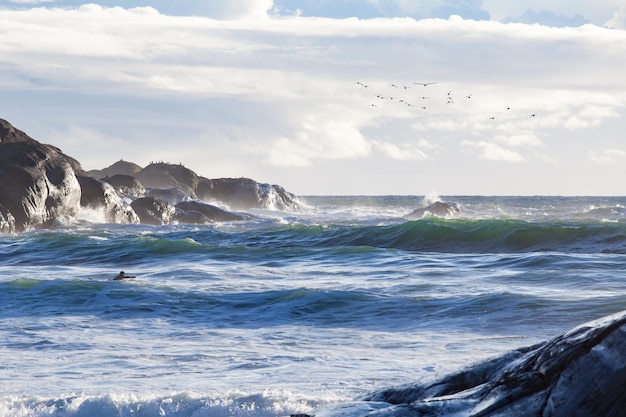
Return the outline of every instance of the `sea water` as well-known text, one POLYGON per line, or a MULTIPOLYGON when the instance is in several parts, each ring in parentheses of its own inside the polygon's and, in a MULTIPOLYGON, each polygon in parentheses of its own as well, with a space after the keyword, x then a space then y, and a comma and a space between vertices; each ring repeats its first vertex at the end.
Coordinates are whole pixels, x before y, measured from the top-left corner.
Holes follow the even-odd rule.
POLYGON ((626 198, 572 197, 445 197, 444 201, 460 204, 461 212, 453 218, 428 217, 409 221, 403 216, 428 203, 423 196, 339 197, 302 197, 302 208, 296 211, 253 210, 254 218, 244 222, 162 226, 106 224, 84 215, 50 229, 0 236, 0 416, 240 416, 263 417, 315 412, 318 407, 352 401, 382 388, 439 377, 482 359, 548 339, 579 324, 626 308, 626 198), (121 281, 111 280, 122 270, 137 278, 121 281))

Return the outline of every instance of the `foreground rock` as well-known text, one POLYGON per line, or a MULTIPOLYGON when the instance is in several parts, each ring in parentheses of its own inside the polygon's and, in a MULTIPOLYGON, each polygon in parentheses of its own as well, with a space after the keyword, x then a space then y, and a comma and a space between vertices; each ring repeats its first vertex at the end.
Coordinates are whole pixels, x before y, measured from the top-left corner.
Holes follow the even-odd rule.
POLYGON ((621 312, 580 326, 547 342, 514 351, 500 357, 480 363, 467 369, 432 382, 390 389, 375 394, 362 401, 323 409, 316 413, 317 417, 348 415, 374 416, 487 417, 587 417, 591 416, 618 417, 626 415, 626 396, 623 391, 626 384, 626 312, 621 312))
POLYGON ((445 218, 449 218, 453 217, 461 211, 458 205, 454 203, 446 203, 438 201, 422 208, 419 208, 408 214, 404 216, 406 218, 410 220, 414 220, 421 219, 427 216, 433 216, 445 218))
POLYGON ((80 208, 81 188, 74 172, 82 172, 80 165, 76 160, 64 154, 56 147, 40 143, 14 127, 5 120, 0 119, 0 205, 4 206, 1 222, 5 225, 3 229, 13 229, 18 232, 37 227, 48 227, 59 217, 70 217, 76 215, 80 208))

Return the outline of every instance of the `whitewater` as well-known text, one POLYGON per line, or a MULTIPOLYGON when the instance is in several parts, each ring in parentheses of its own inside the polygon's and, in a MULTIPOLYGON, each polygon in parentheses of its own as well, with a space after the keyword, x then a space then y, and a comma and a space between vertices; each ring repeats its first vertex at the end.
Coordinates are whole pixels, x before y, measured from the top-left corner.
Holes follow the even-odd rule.
POLYGON ((178 416, 239 416, 262 417, 309 413, 328 405, 347 403, 391 386, 432 379, 492 356, 549 339, 582 323, 626 309, 626 197, 521 197, 445 196, 441 200, 458 204, 462 212, 451 218, 426 217, 409 221, 402 216, 439 198, 434 196, 304 196, 300 211, 252 210, 252 220, 201 225, 120 225, 103 223, 95 213, 84 212, 77 218, 58 223, 54 228, 0 236, 0 416, 178 416), (137 278, 121 281, 111 280, 122 270, 137 278))

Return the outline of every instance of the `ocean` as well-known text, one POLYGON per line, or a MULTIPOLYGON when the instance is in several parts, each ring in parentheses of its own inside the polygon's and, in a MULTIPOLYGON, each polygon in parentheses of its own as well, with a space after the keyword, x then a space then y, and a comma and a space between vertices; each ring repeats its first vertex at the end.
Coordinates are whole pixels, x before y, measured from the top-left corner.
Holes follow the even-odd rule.
POLYGON ((117 225, 100 222, 98 213, 88 212, 56 224, 54 228, 0 236, 0 416, 89 416, 264 417, 316 412, 319 407, 349 402, 388 387, 435 378, 489 357, 548 339, 587 321, 626 309, 626 197, 523 197, 447 196, 441 200, 458 204, 462 211, 453 218, 426 217, 408 222, 403 216, 433 200, 436 196, 304 196, 299 211, 252 210, 253 220, 201 225, 117 225), (121 270, 137 278, 120 281, 112 280, 121 270))

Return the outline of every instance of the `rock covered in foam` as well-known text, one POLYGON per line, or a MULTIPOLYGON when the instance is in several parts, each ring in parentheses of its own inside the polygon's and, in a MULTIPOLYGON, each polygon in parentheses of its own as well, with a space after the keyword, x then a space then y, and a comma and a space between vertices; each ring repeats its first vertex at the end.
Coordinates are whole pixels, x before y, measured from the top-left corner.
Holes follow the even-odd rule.
MULTIPOLYGON (((246 210, 254 208, 282 210, 295 210, 300 206, 296 195, 287 191, 282 186, 260 183, 249 178, 225 178, 209 179, 198 175, 193 171, 180 164, 173 164, 161 162, 151 164, 142 169, 137 164, 132 164, 132 169, 137 171, 129 174, 137 178, 143 186, 149 189, 146 193, 175 205, 182 201, 187 201, 199 199, 207 203, 220 202, 234 210, 246 210), (164 195, 165 190, 176 190, 180 193, 184 194, 184 198, 171 195, 164 195)), ((89 173, 105 173, 111 176, 132 170, 127 162, 118 161, 110 167, 89 173)))
POLYGON ((78 178, 81 188, 81 207, 103 210, 107 221, 111 223, 128 224, 132 224, 139 223, 139 218, 128 202, 123 200, 113 187, 108 183, 89 176, 83 176, 79 175, 78 178))
POLYGON ((15 219, 7 208, 0 204, 0 233, 5 234, 16 233, 15 219))
POLYGON ((131 203, 131 206, 139 217, 141 223, 155 225, 163 225, 171 223, 176 211, 174 207, 168 203, 157 199, 153 197, 143 197, 135 200, 131 203))
POLYGON ((40 143, 14 127, 5 120, 0 119, 0 203, 4 206, 6 213, 2 216, 6 219, 8 214, 14 219, 16 232, 49 225, 60 217, 73 216, 80 210, 81 188, 74 172, 82 172, 79 162, 62 153, 57 147, 40 143))
POLYGON ((248 178, 229 178, 211 179, 201 178, 196 190, 198 197, 205 201, 218 201, 223 202, 233 209, 238 210, 244 210, 255 208, 282 210, 296 210, 299 206, 298 198, 293 194, 287 191, 282 186, 260 183, 248 178))
POLYGON ((193 199, 190 195, 181 190, 177 188, 153 188, 155 189, 150 189, 146 192, 146 196, 153 197, 160 200, 164 201, 172 205, 187 201, 192 201, 193 199))
POLYGON ((434 202, 425 207, 416 209, 412 212, 404 216, 406 218, 410 220, 414 220, 421 219, 427 216, 433 216, 445 218, 449 218, 453 217, 461 211, 459 206, 454 203, 446 203, 439 201, 434 202))
POLYGON ((191 219, 198 218, 198 214, 205 217, 206 221, 217 222, 249 220, 252 216, 245 214, 234 213, 209 204, 198 201, 186 201, 176 204, 177 213, 176 220, 182 223, 198 223, 198 221, 190 221, 191 219))
POLYGON ((483 362, 435 381, 388 389, 369 396, 365 401, 330 407, 315 412, 317 417, 346 415, 357 416, 370 416, 491 417, 586 417, 590 416, 619 417, 626 415, 626 396, 623 391, 626 381, 626 311, 579 326, 549 341, 510 352, 500 357, 483 362))

